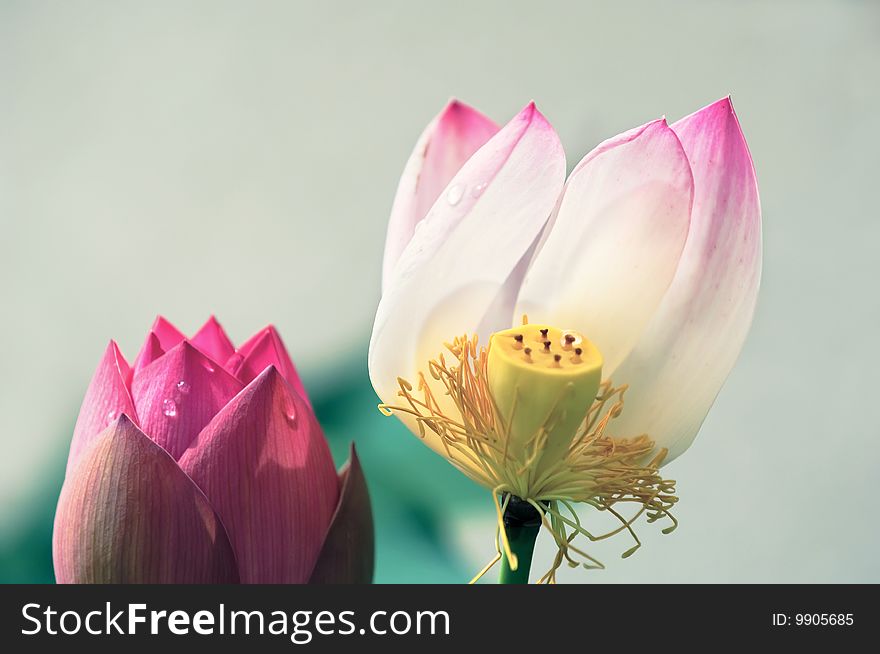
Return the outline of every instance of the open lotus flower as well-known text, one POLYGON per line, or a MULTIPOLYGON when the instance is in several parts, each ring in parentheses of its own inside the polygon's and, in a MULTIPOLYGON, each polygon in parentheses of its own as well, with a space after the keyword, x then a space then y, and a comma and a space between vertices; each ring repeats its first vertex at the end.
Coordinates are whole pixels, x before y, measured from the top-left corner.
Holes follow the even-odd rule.
MULTIPOLYGON (((566 176, 565 158, 557 134, 532 102, 500 130, 489 118, 454 100, 427 127, 403 172, 388 227, 381 299, 370 344, 369 371, 385 413, 396 413, 426 444, 492 492, 498 515, 503 577, 517 577, 517 543, 521 528, 546 524, 560 552, 545 580, 552 581, 557 567, 574 552, 598 564, 571 544, 575 535, 598 539, 583 526, 571 503, 582 502, 619 517, 624 531, 645 511, 650 522, 668 516, 675 499, 673 482, 663 479, 658 470, 690 446, 744 342, 755 307, 761 268, 761 217, 754 167, 729 97, 670 125, 660 118, 601 143, 566 176), (635 516, 625 517, 617 511, 628 502, 635 504, 635 516)), ((532 556, 528 542, 519 551, 532 556)))
POLYGON ((373 566, 373 525, 365 482, 355 451, 339 476, 299 377, 276 330, 271 325, 236 349, 213 316, 190 340, 160 316, 155 323, 132 367, 126 362, 115 343, 111 341, 87 391, 74 432, 65 479, 56 514, 53 544, 56 579, 62 583, 291 583, 370 582, 373 566))

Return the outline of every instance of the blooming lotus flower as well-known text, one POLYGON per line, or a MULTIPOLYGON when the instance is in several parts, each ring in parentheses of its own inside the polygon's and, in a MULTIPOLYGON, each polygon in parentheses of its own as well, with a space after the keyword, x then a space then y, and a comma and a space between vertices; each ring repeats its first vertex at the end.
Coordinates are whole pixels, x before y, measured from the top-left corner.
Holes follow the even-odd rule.
POLYGON ((372 574, 373 555, 372 517, 364 478, 355 451, 339 476, 295 367, 274 327, 267 327, 236 349, 213 316, 190 340, 162 317, 157 319, 133 365, 129 365, 111 340, 87 391, 73 435, 65 480, 56 512, 53 546, 56 579, 61 583, 239 583, 369 582, 372 574))
POLYGON ((556 567, 573 552, 584 556, 588 566, 599 564, 571 543, 576 534, 595 541, 572 507, 578 501, 615 515, 633 536, 632 521, 646 511, 650 522, 667 516, 676 499, 673 482, 662 477, 658 469, 688 449, 738 355, 752 321, 761 271, 761 217, 754 166, 730 100, 726 97, 671 125, 661 118, 609 139, 587 154, 566 178, 565 158, 557 134, 532 102, 502 128, 472 108, 454 100, 426 128, 404 170, 390 217, 383 270, 383 289, 370 344, 369 371, 384 412, 398 415, 423 442, 492 492, 498 514, 500 543, 509 574, 518 568, 511 542, 523 526, 546 525, 560 548, 547 580, 553 581, 556 567), (636 515, 627 517, 617 511, 633 502, 636 515))

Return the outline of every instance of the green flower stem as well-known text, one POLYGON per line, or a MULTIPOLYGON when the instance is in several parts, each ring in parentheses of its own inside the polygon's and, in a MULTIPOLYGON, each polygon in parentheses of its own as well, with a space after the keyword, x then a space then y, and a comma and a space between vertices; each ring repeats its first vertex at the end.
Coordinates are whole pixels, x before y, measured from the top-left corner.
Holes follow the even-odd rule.
POLYGON ((517 560, 517 565, 515 571, 503 547, 499 583, 504 584, 528 584, 529 574, 536 538, 542 524, 542 518, 535 504, 513 495, 505 495, 501 498, 504 509, 502 520, 511 553, 517 560))
POLYGON ((527 584, 529 580, 529 574, 536 538, 540 528, 540 523, 537 525, 529 524, 517 526, 507 526, 506 530, 511 552, 515 555, 518 560, 517 570, 512 570, 507 555, 503 552, 499 578, 499 584, 527 584))

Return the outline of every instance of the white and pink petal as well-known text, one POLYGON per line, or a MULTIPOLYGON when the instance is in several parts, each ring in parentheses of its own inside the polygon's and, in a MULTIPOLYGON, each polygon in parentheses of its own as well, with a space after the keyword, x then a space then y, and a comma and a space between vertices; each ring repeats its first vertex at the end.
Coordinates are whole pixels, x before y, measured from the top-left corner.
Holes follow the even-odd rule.
POLYGON ((761 272, 761 213, 756 176, 749 150, 729 98, 725 98, 672 125, 688 156, 695 180, 695 196, 689 235, 674 280, 635 349, 618 370, 615 381, 630 384, 625 410, 614 426, 621 434, 648 433, 660 447, 669 448, 668 463, 690 446, 741 349, 749 329, 755 309, 761 272))
POLYGON ((457 100, 452 100, 430 123, 419 138, 402 174, 392 208, 387 231, 383 267, 383 288, 387 288, 397 261, 411 239, 419 222, 423 219, 453 177, 467 160, 499 130, 498 126, 491 120, 473 108, 457 100))
POLYGON ((672 281, 688 232, 694 189, 688 158, 675 134, 662 118, 601 143, 579 163, 569 178, 558 207, 543 236, 519 294, 515 315, 528 314, 532 322, 546 323, 581 332, 597 345, 604 358, 604 373, 608 376, 632 349, 672 281))
MULTIPOLYGON (((443 343, 460 334, 479 332, 484 339, 492 332, 510 326, 515 296, 525 261, 555 205, 564 180, 565 158, 557 134, 532 103, 527 106, 469 159, 450 182, 419 227, 394 268, 394 278, 380 300, 369 351, 369 367, 372 384, 383 401, 395 403, 398 376, 412 380, 443 350, 443 343)), ((433 447, 443 447, 429 438, 425 441, 433 447)))

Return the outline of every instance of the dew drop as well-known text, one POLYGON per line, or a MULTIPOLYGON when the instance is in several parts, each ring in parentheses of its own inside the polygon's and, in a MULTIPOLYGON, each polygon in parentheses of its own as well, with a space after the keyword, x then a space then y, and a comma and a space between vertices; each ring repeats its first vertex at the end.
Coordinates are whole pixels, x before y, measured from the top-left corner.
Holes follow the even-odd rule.
POLYGON ((291 427, 296 427, 297 423, 297 413, 296 406, 292 403, 288 403, 284 408, 284 415, 287 421, 291 427))
POLYGON ((171 417, 175 417, 177 414, 177 406, 173 399, 165 399, 163 402, 163 412, 165 416, 171 417))
POLYGON ((115 421, 118 416, 118 414, 116 410, 111 410, 107 413, 106 418, 108 424, 109 424, 115 421))
POLYGON ((190 392, 190 385, 184 380, 180 380, 177 384, 177 389, 181 394, 185 395, 190 392))
POLYGON ((485 190, 488 185, 488 182, 481 182, 473 187, 472 192, 473 197, 480 197, 485 190))
POLYGON ((448 189, 447 194, 447 200, 450 205, 454 206, 458 204, 463 197, 464 193, 464 187, 459 184, 455 184, 448 189))

